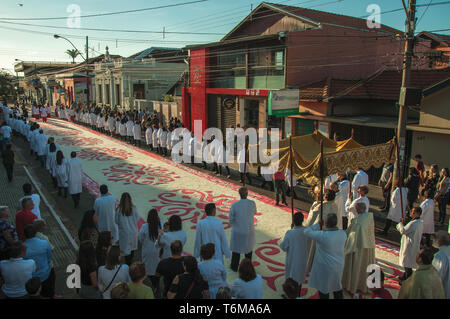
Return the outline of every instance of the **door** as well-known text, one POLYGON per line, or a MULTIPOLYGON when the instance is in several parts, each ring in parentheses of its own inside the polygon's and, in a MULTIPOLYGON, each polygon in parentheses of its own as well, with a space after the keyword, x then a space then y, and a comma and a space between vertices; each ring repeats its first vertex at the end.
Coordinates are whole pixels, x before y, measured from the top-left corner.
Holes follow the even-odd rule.
POLYGON ((258 129, 259 125, 259 100, 255 100, 245 99, 244 110, 244 124, 247 128, 252 127, 256 129, 258 129))

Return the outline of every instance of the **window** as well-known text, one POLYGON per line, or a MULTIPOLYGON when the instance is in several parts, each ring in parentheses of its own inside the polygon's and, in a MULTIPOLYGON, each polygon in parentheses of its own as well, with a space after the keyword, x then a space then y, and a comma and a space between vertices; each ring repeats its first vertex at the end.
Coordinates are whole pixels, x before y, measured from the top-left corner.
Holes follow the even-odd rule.
POLYGON ((145 99, 145 85, 143 84, 134 84, 133 87, 133 95, 135 99, 145 99))
POLYGON ((109 104, 111 103, 110 90, 110 85, 108 84, 105 85, 106 95, 106 104, 110 105, 109 104))

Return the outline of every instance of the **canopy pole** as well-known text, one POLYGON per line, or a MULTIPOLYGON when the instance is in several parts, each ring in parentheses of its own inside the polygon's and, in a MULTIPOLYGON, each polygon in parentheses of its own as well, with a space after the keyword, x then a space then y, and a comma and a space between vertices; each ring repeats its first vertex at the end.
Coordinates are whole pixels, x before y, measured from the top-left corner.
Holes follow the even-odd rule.
MULTIPOLYGON (((401 171, 399 171, 398 176, 399 177, 398 186, 400 194, 400 198, 401 214, 402 219, 404 219, 404 213, 403 200, 402 189, 403 183, 403 179, 402 175, 403 175, 401 171)), ((397 164, 397 169, 399 169, 400 160, 399 153, 399 146, 398 141, 396 136, 393 138, 395 139, 395 143, 397 156, 396 160, 397 164)))
POLYGON ((244 166, 243 183, 243 187, 245 187, 246 183, 247 164, 248 159, 247 156, 248 147, 247 140, 245 140, 244 145, 245 150, 244 161, 244 166))
POLYGON ((292 136, 290 136, 290 184, 291 202, 291 209, 292 221, 292 225, 293 227, 294 209, 294 195, 293 176, 293 160, 292 141, 292 136))
MULTIPOLYGON (((321 153, 320 162, 320 206, 320 219, 322 225, 323 223, 323 194, 324 180, 324 176, 323 157, 323 142, 321 139, 320 146, 320 155, 321 153)), ((320 226, 320 229, 322 229, 322 226, 320 226)))

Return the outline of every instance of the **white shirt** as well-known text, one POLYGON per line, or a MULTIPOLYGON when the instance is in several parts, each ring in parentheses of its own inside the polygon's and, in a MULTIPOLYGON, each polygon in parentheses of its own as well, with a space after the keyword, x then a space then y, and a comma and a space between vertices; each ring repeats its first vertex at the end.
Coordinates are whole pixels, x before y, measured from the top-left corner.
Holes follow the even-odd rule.
POLYGON ((420 217, 423 221, 423 233, 426 234, 434 234, 435 231, 434 214, 435 203, 433 199, 425 199, 420 205, 421 210, 422 208, 422 213, 420 217))
POLYGON ((27 292, 25 288, 25 285, 28 280, 32 278, 32 274, 37 270, 36 262, 32 259, 25 260, 22 258, 15 258, 13 259, 0 261, 0 271, 2 275, 4 282, 1 288, 5 295, 12 298, 27 296, 27 292))
POLYGON ((264 287, 263 281, 261 275, 257 274, 255 279, 248 282, 246 282, 239 278, 235 280, 231 287, 231 293, 233 298, 238 299, 262 299, 263 285, 264 287))
POLYGON ((98 217, 97 226, 99 232, 106 231, 111 231, 112 236, 113 240, 113 244, 119 240, 118 227, 115 221, 116 204, 116 200, 114 196, 110 195, 103 195, 95 200, 94 205, 94 209, 98 217))
POLYGON ((98 270, 98 286, 99 290, 103 295, 103 299, 111 299, 110 293, 115 284, 120 283, 118 282, 123 282, 127 283, 131 281, 129 274, 129 269, 128 265, 124 264, 122 265, 117 265, 111 270, 105 268, 105 266, 100 266, 98 270), (117 275, 114 277, 117 271, 117 275), (105 291, 106 287, 108 289, 105 291), (120 270, 119 267, 120 266, 120 270))
POLYGON ((286 252, 285 265, 286 265, 285 274, 285 279, 291 278, 297 282, 298 284, 302 284, 305 279, 306 271, 306 267, 308 256, 307 238, 305 234, 305 227, 297 226, 292 229, 287 231, 283 240, 280 245, 281 249, 286 252))
MULTIPOLYGON (((170 244, 176 240, 180 240, 183 246, 185 245, 187 238, 185 231, 182 229, 178 231, 166 232, 164 232, 160 239, 161 245, 158 247, 163 247, 163 253, 161 259, 163 259, 171 257, 170 244)), ((157 243, 156 241, 156 246, 158 246, 157 243)))
POLYGON ((361 171, 360 169, 354 177, 352 183, 352 188, 353 198, 357 198, 358 196, 358 191, 357 191, 359 186, 368 185, 369 183, 368 175, 362 170, 361 171))
POLYGON ((450 299, 450 246, 441 246, 440 251, 435 254, 432 264, 439 274, 441 278, 444 289, 446 299, 450 299))

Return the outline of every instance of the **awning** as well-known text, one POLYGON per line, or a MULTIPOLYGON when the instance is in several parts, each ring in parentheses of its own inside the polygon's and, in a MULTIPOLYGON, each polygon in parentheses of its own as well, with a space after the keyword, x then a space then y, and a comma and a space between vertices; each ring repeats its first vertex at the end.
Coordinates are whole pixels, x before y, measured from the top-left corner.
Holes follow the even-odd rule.
MULTIPOLYGON (((398 125, 398 120, 396 117, 392 117, 372 115, 348 116, 345 117, 329 116, 303 115, 294 115, 290 118, 297 118, 313 120, 324 121, 334 123, 339 123, 353 125, 374 127, 395 129, 398 125)), ((412 119, 408 119, 407 124, 409 125, 418 123, 418 120, 412 119)))

